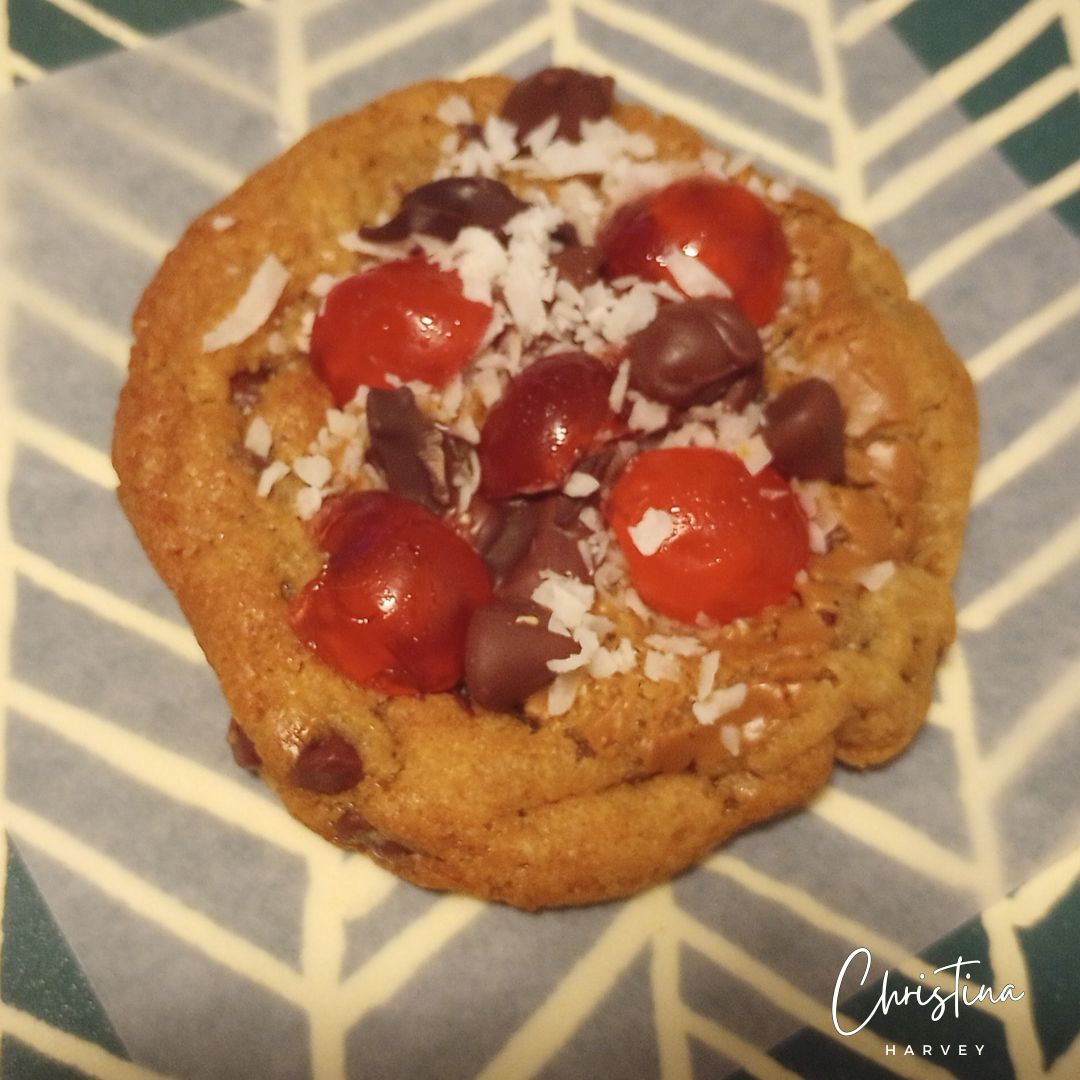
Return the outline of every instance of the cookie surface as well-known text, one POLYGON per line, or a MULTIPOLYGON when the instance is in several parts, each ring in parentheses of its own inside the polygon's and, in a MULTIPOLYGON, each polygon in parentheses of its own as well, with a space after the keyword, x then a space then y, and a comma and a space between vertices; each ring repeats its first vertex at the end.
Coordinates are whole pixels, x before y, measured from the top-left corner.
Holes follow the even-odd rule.
MULTIPOLYGON (((333 842, 362 849, 410 881, 533 908, 619 897, 672 876, 739 830, 804 804, 827 780, 836 760, 859 767, 883 763, 911 742, 929 708, 934 670, 955 632, 950 584, 959 556, 976 453, 976 412, 970 380, 925 311, 907 299, 903 278, 889 254, 813 195, 774 191, 768 198, 792 252, 792 279, 778 315, 763 332, 766 399, 805 379, 822 378, 834 387, 844 410, 844 483, 805 483, 803 497, 823 538, 786 601, 717 627, 680 626, 643 608, 614 577, 596 591, 596 611, 633 653, 627 669, 578 681, 568 708, 553 708, 550 690, 539 690, 517 711, 476 708, 454 692, 391 696, 359 685, 316 656, 290 625, 290 607, 326 561, 303 514, 305 481, 297 459, 316 458, 334 401, 308 360, 309 332, 323 286, 368 265, 372 255, 341 239, 396 212, 403 196, 430 181, 447 156, 446 100, 465 100, 477 124, 499 109, 513 84, 489 78, 412 86, 318 129, 193 223, 148 289, 136 313, 130 377, 121 398, 113 447, 122 504, 157 569, 178 597, 234 711, 233 743, 298 818, 333 842), (249 308, 270 307, 259 325, 227 332, 247 290, 249 308), (743 688, 737 703, 709 714, 714 688, 743 688), (250 433, 257 418, 272 434, 272 456, 250 433), (270 456, 293 469, 267 485, 270 456), (272 278, 262 298, 248 286, 272 278)), ((615 122, 654 141, 653 160, 691 171, 709 149, 691 128, 640 108, 615 105, 615 122)), ((503 175, 523 199, 540 184, 554 201, 565 182, 503 175)), ((366 466, 348 481, 356 489, 379 481, 366 466)), ((483 403, 469 415, 482 428, 483 403)))

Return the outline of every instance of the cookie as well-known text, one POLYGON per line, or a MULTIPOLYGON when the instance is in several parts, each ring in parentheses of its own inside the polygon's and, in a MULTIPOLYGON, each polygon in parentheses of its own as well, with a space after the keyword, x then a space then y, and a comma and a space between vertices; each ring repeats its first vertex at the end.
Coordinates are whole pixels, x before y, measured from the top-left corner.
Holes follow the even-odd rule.
POLYGON ((555 68, 517 84, 500 77, 417 84, 319 128, 191 224, 137 308, 129 379, 121 395, 113 443, 121 503, 157 570, 177 596, 233 710, 228 736, 239 764, 257 770, 299 820, 340 846, 361 850, 409 881, 534 909, 618 898, 676 874, 743 829, 806 804, 836 764, 876 766, 904 750, 926 717, 935 669, 955 632, 950 584, 960 553, 978 437, 972 384, 928 313, 910 299, 891 255, 824 203, 712 148, 681 121, 615 101, 611 81, 555 68))

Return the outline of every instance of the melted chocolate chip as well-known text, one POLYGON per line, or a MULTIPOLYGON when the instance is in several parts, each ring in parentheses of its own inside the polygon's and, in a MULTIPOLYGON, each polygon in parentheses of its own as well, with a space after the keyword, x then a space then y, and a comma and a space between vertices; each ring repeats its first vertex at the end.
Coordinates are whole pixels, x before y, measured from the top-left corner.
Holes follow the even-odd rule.
POLYGON ((291 771, 292 782, 302 789, 323 794, 336 794, 354 787, 363 778, 364 772, 362 760, 356 748, 338 733, 315 737, 301 749, 291 771))
POLYGON ((240 768, 248 770, 257 770, 261 765, 261 758, 251 740, 234 718, 230 718, 229 727, 227 733, 227 740, 236 763, 240 768))
POLYGON ((731 300, 713 297, 701 297, 680 303, 664 305, 650 324, 630 338, 628 345, 631 385, 653 400, 681 407, 724 400, 731 408, 739 410, 751 402, 761 386, 763 348, 756 328, 731 300))
POLYGON ((529 205, 516 197, 506 185, 494 179, 482 177, 451 177, 437 180, 420 186, 405 196, 397 214, 382 226, 360 228, 359 236, 374 242, 398 241, 416 232, 450 241, 454 240, 465 226, 478 226, 497 234, 510 219, 529 205))
POLYGON ((537 501, 518 499, 491 501, 477 493, 470 505, 472 524, 471 541, 490 569, 495 582, 501 581, 526 555, 536 530, 537 514, 537 501))
POLYGON ((559 277, 566 281, 576 289, 581 290, 600 279, 604 253, 597 247, 589 245, 570 245, 551 255, 550 262, 555 268, 559 277))
POLYGON ((517 140, 520 146, 532 131, 551 116, 559 117, 555 137, 578 143, 582 137, 582 120, 597 120, 611 114, 615 81, 609 77, 599 77, 569 68, 555 67, 542 70, 516 84, 507 97, 500 111, 501 116, 517 127, 517 140))
POLYGON ((267 367, 261 367, 254 371, 243 370, 233 373, 229 380, 230 399, 235 407, 245 414, 251 411, 260 402, 263 386, 273 373, 272 369, 267 367))
POLYGON ((368 394, 366 407, 370 438, 368 460, 382 472, 390 490, 421 505, 438 514, 451 503, 449 479, 464 466, 464 454, 457 438, 440 429, 420 411, 410 388, 403 386, 395 389, 372 388, 368 394))
POLYGON ((579 542, 586 534, 579 520, 580 504, 560 493, 532 501, 534 510, 533 529, 524 553, 496 582, 496 597, 527 602, 542 579, 543 571, 548 570, 584 581, 591 581, 592 574, 583 557, 579 542))
POLYGON ((367 848, 384 857, 391 857, 410 853, 410 849, 399 843, 388 838, 378 831, 360 812, 353 809, 346 809, 334 824, 334 837, 340 843, 350 846, 367 848))
POLYGON ((820 378, 810 378, 788 387, 765 407, 762 436, 773 457, 772 465, 787 478, 820 479, 842 484, 844 478, 844 411, 838 395, 830 383, 820 378))
POLYGON ((578 646, 571 638, 556 634, 546 628, 550 613, 538 605, 520 600, 495 599, 477 610, 470 621, 466 642, 465 681, 471 696, 481 706, 496 711, 509 711, 520 705, 531 694, 551 682, 555 676, 547 667, 547 661, 569 657, 578 651, 578 646))

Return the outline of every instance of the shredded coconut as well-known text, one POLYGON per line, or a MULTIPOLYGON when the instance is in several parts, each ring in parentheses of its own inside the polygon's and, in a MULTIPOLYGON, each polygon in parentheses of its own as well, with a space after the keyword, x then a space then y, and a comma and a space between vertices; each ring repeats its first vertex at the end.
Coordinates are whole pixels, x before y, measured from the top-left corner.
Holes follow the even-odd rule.
POLYGON ((273 438, 271 429, 265 420, 261 417, 256 416, 251 421, 246 432, 244 442, 245 448, 258 457, 264 459, 268 458, 272 447, 273 438))
POLYGON ((593 475, 582 472, 572 472, 563 486, 563 492, 567 495, 574 498, 584 498, 596 492, 600 486, 599 480, 593 475))
POLYGON ((628 532, 631 539, 638 551, 645 556, 653 556, 660 548, 676 531, 676 522, 669 512, 651 507, 646 509, 638 523, 629 527, 628 532))
POLYGON ((694 702, 692 706, 693 713, 698 722, 704 725, 711 725, 721 716, 731 712, 739 707, 744 703, 747 692, 747 687, 745 683, 738 683, 729 687, 713 690, 706 698, 694 702))
POLYGON ((651 649, 646 652, 643 668, 645 676, 652 681, 676 681, 680 678, 681 670, 678 657, 669 653, 651 649))
POLYGON ((211 222, 211 225, 214 230, 220 232, 225 231, 233 227, 236 223, 236 219, 229 215, 220 214, 214 217, 211 222))
POLYGON ((859 583, 872 592, 878 591, 894 575, 896 568, 895 564, 891 559, 873 564, 860 572, 857 576, 859 583))
POLYGON ((265 467, 260 474, 256 490, 257 497, 267 497, 275 484, 290 472, 289 466, 280 460, 275 460, 265 467))
POLYGON ((279 300, 289 279, 289 272, 274 255, 268 255, 253 275, 246 290, 231 313, 214 329, 203 335, 203 352, 210 352, 245 341, 268 320, 279 300))
POLYGON ((292 470, 303 483, 315 488, 323 488, 330 482, 333 470, 332 463, 323 455, 304 455, 296 458, 292 463, 292 470))

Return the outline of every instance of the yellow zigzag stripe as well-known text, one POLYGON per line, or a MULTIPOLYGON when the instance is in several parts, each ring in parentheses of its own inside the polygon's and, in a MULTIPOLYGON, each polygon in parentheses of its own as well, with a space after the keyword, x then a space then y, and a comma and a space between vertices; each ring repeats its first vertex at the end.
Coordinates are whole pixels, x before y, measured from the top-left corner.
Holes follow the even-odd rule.
POLYGON ((77 308, 64 298, 9 270, 3 277, 4 288, 15 305, 61 329, 74 340, 121 369, 126 370, 130 340, 127 335, 99 318, 77 308))
POLYGON ((1080 515, 1043 545, 1010 570, 1008 574, 989 587, 962 610, 959 617, 960 626, 969 631, 983 631, 990 628, 1006 613, 1050 581, 1080 555, 1080 515))
POLYGON ((1053 21, 1056 12, 1046 0, 1036 0, 1028 3, 970 50, 933 74, 886 113, 865 127, 859 134, 857 152, 860 162, 864 165, 884 152, 944 108, 954 105, 961 96, 975 86, 1023 48, 1053 21))
POLYGON ((21 155, 16 159, 10 159, 16 171, 29 177, 40 190, 85 221, 140 252, 156 262, 160 261, 173 245, 172 241, 152 230, 121 207, 103 200, 90 192, 86 183, 69 181, 58 171, 43 165, 27 155, 21 155))
POLYGON ((964 231, 936 250, 908 273, 908 283, 913 297, 924 297, 931 289, 958 269, 974 260, 995 242, 1018 229, 1028 221, 1072 195, 1080 188, 1080 160, 1064 169, 1048 181, 1027 189, 1015 200, 964 231))
POLYGON ((976 476, 973 492, 973 505, 979 505, 1051 452, 1062 442, 1070 436, 1080 423, 1080 384, 1076 384, 1058 404, 980 468, 976 476))
POLYGON ((505 1080, 509 1077, 536 1076, 549 1059, 563 1046, 603 999, 650 938, 662 932, 672 917, 673 906, 668 898, 669 888, 665 886, 650 891, 626 902, 594 944, 570 969, 547 998, 505 1044, 475 1080, 505 1080))
POLYGON ((553 36, 553 21, 550 14, 542 14, 527 22, 488 48, 446 73, 447 78, 461 80, 502 70, 524 55, 548 41, 553 36))
POLYGON ((7 1003, 0 1003, 0 1030, 15 1037, 28 1046, 55 1061, 93 1077, 102 1077, 111 1080, 168 1080, 167 1075, 149 1069, 115 1056, 96 1044, 75 1036, 7 1003))
POLYGON ((45 729, 88 752, 112 768, 177 803, 206 812, 226 824, 258 838, 287 853, 308 859, 322 850, 326 842, 294 822, 277 802, 257 793, 237 780, 231 780, 177 752, 167 749, 89 711, 15 680, 9 680, 7 698, 9 706, 45 729))
POLYGON ((80 478, 110 491, 115 489, 118 482, 109 457, 99 449, 41 419, 20 410, 10 410, 9 415, 12 434, 20 442, 67 469, 80 478))
POLYGON ((1062 68, 1046 76, 1014 97, 1007 103, 967 125, 917 160, 892 174, 867 200, 866 219, 871 226, 878 227, 898 216, 981 154, 991 150, 1010 135, 1025 127, 1076 91, 1075 77, 1071 70, 1062 68))
POLYGON ((978 873, 977 886, 984 904, 1000 897, 1006 886, 991 796, 984 779, 984 765, 976 721, 973 688, 963 637, 952 648, 947 659, 937 673, 943 711, 947 714, 949 728, 952 734, 958 773, 958 794, 964 810, 966 824, 978 873))
POLYGON ((311 62, 307 70, 307 86, 317 88, 392 51, 477 13, 497 2, 497 0, 433 0, 435 1, 401 19, 311 62))
MULTIPOLYGON (((765 1051, 712 1020, 684 1008, 683 1024, 686 1036, 692 1036, 731 1060, 736 1061, 754 1077, 760 1080, 799 1080, 799 1075, 783 1067, 765 1051)), ((693 1080, 691 1072, 682 1074, 689 1080, 693 1080)), ((663 1080, 668 1080, 668 1073, 662 1072, 663 1080)))
POLYGON ((26 548, 14 546, 12 550, 12 567, 24 578, 69 603, 75 604, 112 623, 167 649, 171 653, 192 663, 205 665, 205 658, 190 629, 148 611, 103 588, 66 571, 26 548))
POLYGON ((973 379, 978 382, 988 378, 1036 343, 1057 329, 1080 312, 1080 282, 1012 327, 998 339, 969 361, 968 369, 973 379))
POLYGON ((416 972, 450 940, 489 908, 486 904, 465 896, 449 895, 438 900, 428 912, 413 921, 357 970, 349 975, 340 985, 341 998, 347 1003, 350 1026, 373 1009, 393 998, 416 972))
POLYGON ((995 795, 1004 787, 1019 779, 1036 754, 1045 748, 1048 742, 1055 737, 1065 724, 1073 719, 1080 702, 1080 658, 1069 664, 1057 678, 1024 712, 987 757, 983 765, 983 778, 988 797, 995 795))
POLYGON ((577 0, 576 9, 589 15, 606 25, 633 36, 713 75, 718 75, 808 118, 824 123, 830 119, 829 104, 822 99, 719 46, 681 30, 662 19, 645 11, 608 0, 577 0))
POLYGON ((136 140, 140 150, 161 158, 186 173, 197 178, 223 194, 237 187, 245 178, 245 174, 229 165, 209 156, 155 127, 143 122, 122 107, 115 107, 90 98, 81 83, 76 90, 63 79, 50 81, 50 98, 72 116, 81 117, 127 140, 136 140))
POLYGON ((881 808, 833 787, 828 787, 810 805, 811 811, 834 827, 921 874, 963 892, 970 892, 978 875, 978 867, 966 859, 943 847, 925 834, 881 808))
POLYGON ((697 99, 681 93, 618 63, 589 46, 578 44, 577 55, 591 70, 612 74, 621 86, 657 109, 678 115, 722 143, 743 148, 755 155, 766 158, 777 166, 824 190, 835 191, 835 176, 830 168, 784 143, 736 121, 702 103, 697 99))
POLYGON ((874 30, 900 13, 915 0, 868 0, 862 6, 853 11, 844 20, 838 29, 837 38, 839 43, 846 46, 855 45, 874 30))
POLYGON ((119 863, 29 810, 9 802, 3 807, 8 828, 22 841, 44 852, 99 891, 226 968, 237 973, 295 1005, 306 1006, 301 976, 289 966, 259 947, 220 926, 210 918, 141 878, 119 863))

